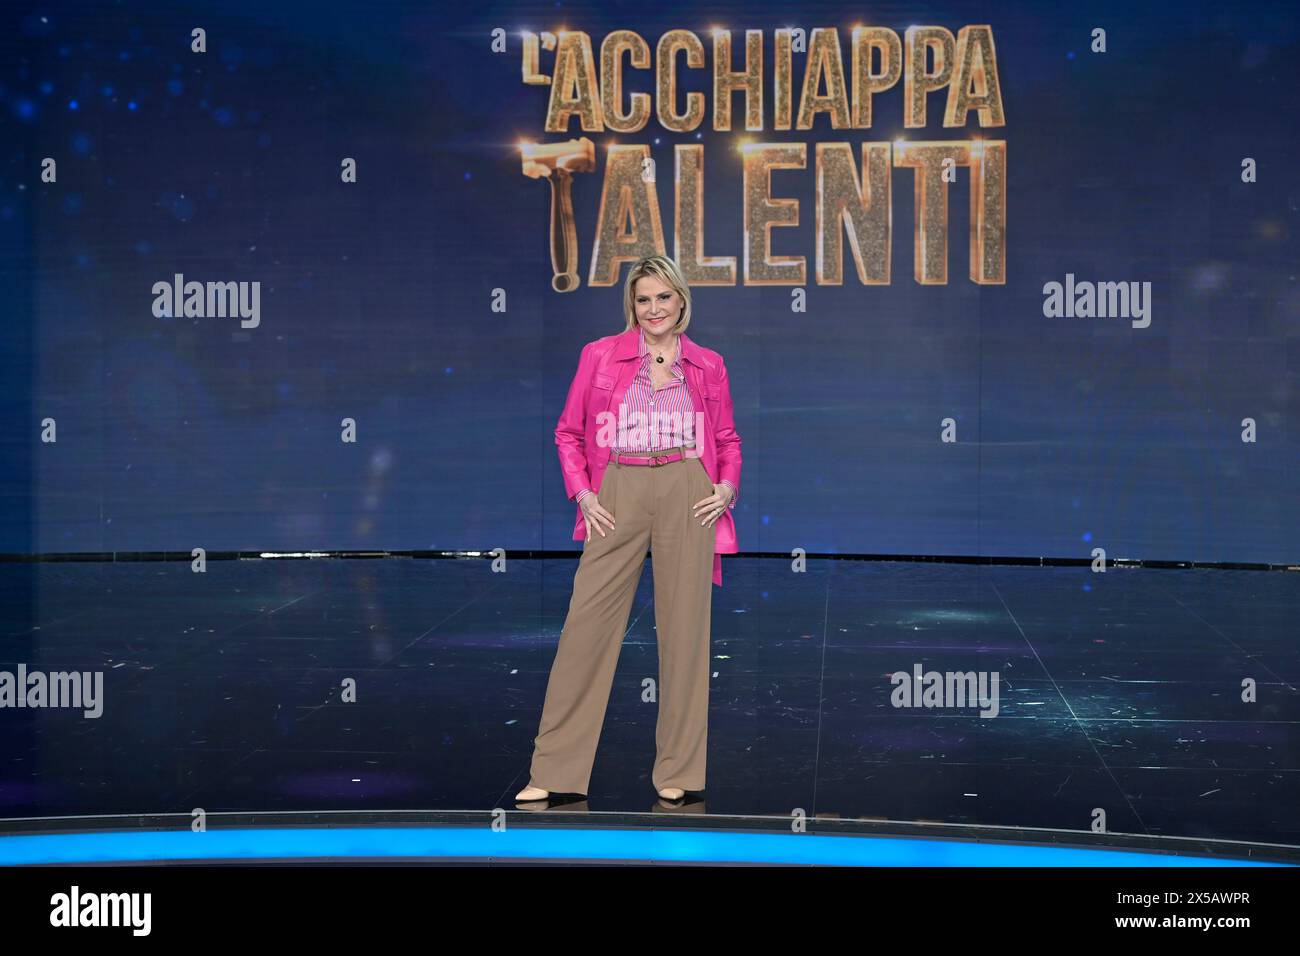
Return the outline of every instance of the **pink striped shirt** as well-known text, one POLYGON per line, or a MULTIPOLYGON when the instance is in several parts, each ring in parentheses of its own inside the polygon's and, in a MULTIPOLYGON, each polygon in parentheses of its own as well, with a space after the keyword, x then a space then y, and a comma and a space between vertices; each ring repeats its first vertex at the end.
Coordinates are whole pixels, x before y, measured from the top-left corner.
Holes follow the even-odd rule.
MULTIPOLYGON (((695 439, 684 441, 684 436, 663 427, 663 423, 696 422, 696 407, 688 388, 686 378, 680 364, 681 354, 680 339, 676 340, 676 355, 670 367, 672 379, 655 390, 651 373, 651 354, 642 328, 639 340, 640 366, 625 395, 619 417, 628 423, 625 431, 620 432, 616 450, 629 453, 652 453, 684 445, 693 447, 695 439), (654 415, 660 416, 659 434, 649 426, 654 415), (634 427, 643 421, 647 427, 634 427)), ((578 503, 593 492, 588 488, 579 491, 573 499, 578 503)), ((724 480, 719 483, 732 489, 732 505, 737 491, 732 483, 724 480)))

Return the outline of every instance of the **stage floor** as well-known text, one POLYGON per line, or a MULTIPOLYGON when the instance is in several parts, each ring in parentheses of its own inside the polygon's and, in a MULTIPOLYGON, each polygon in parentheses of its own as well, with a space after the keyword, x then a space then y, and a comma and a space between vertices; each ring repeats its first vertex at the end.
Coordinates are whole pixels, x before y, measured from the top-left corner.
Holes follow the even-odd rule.
MULTIPOLYGON (((729 826, 762 819, 764 828, 799 814, 867 829, 1007 827, 1075 832, 1092 841, 1100 818, 1107 834, 1300 845, 1300 574, 1282 572, 1071 568, 811 559, 806 573, 793 573, 787 559, 726 558, 723 588, 714 588, 708 785, 674 812, 729 826), (978 707, 895 707, 891 673, 922 671, 997 673, 998 716, 981 718, 978 707), (1255 683, 1256 702, 1241 700, 1247 679, 1255 683)), ((517 812, 512 795, 525 784, 548 672, 566 613, 577 557, 508 560, 506 573, 492 573, 490 561, 420 559, 211 561, 200 575, 186 562, 0 564, 0 670, 103 672, 103 713, 96 719, 70 708, 0 709, 0 818, 17 818, 125 814, 323 811, 517 812), (347 679, 356 680, 356 703, 341 701, 347 679)), ((573 826, 578 812, 618 825, 663 810, 651 786, 656 704, 643 701, 643 680, 658 676, 649 561, 630 618, 587 798, 558 808, 557 823, 573 826)), ((531 811, 529 826, 553 811, 531 811)))

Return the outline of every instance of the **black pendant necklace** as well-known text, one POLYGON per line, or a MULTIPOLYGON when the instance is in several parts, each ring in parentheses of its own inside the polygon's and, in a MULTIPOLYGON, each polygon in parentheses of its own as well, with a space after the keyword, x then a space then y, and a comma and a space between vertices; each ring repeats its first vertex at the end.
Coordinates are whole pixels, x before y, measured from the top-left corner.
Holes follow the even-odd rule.
MULTIPOLYGON (((661 355, 657 355, 655 360, 659 364, 664 364, 665 358, 661 355)), ((676 343, 673 344, 676 345, 676 343)))

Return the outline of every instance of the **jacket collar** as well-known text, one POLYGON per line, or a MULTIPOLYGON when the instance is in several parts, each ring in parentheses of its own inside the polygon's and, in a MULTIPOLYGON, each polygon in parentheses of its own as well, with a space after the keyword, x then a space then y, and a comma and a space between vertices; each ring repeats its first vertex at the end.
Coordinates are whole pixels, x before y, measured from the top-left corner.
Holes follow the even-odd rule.
MULTIPOLYGON (((639 354, 639 344, 641 336, 641 330, 639 325, 635 325, 618 336, 612 358, 616 361, 620 361, 636 359, 639 354)), ((680 341, 681 360, 693 364, 702 370, 705 366, 699 351, 699 347, 694 344, 684 332, 679 335, 680 341)))

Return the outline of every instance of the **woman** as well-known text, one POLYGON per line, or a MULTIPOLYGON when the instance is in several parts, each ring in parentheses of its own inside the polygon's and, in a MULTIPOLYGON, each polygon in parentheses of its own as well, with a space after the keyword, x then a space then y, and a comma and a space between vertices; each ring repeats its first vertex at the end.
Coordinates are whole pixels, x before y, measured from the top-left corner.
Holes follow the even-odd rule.
POLYGON ((565 623, 550 676, 531 765, 530 784, 516 796, 519 801, 544 800, 553 792, 586 794, 619 651, 649 546, 652 553, 655 613, 659 654, 659 707, 653 784, 661 797, 672 802, 704 789, 709 685, 711 585, 721 585, 721 554, 738 551, 733 516, 741 468, 741 440, 735 430, 727 370, 720 355, 693 342, 684 334, 691 321, 690 291, 676 264, 666 256, 650 256, 633 265, 624 288, 625 331, 585 345, 555 435, 567 494, 579 506, 573 539, 585 542, 565 623))

